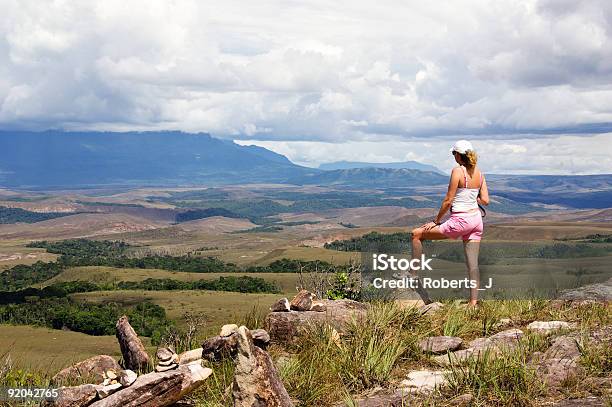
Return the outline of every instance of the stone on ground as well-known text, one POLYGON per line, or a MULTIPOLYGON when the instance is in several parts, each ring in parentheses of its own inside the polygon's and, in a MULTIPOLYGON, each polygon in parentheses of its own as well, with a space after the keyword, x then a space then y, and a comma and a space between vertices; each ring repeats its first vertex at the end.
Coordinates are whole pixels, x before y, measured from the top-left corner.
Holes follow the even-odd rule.
POLYGON ((310 310, 312 311, 319 312, 324 312, 326 311, 326 307, 325 304, 319 301, 317 302, 313 302, 310 310))
POLYGON ((550 388, 555 389, 560 387, 565 381, 578 375, 582 370, 578 363, 581 353, 575 338, 568 336, 562 336, 555 339, 553 343, 540 358, 538 366, 538 371, 542 379, 550 388))
POLYGON ((568 329, 572 327, 568 322, 562 321, 534 321, 527 326, 528 329, 533 332, 546 335, 550 334, 555 331, 563 329, 568 329))
POLYGON ((55 400, 42 403, 44 406, 63 407, 79 407, 88 405, 98 397, 97 390, 103 387, 102 385, 85 384, 80 386, 70 387, 62 387, 58 389, 58 396, 55 400))
POLYGON ((186 364, 202 359, 202 354, 203 348, 197 348, 187 351, 186 351, 178 355, 178 363, 182 365, 186 364))
POLYGON ((315 297, 315 295, 306 290, 301 290, 292 300, 290 304, 290 309, 297 311, 310 311, 312 306, 313 300, 315 297))
POLYGON ((422 351, 437 354, 441 353, 445 353, 449 351, 453 351, 459 348, 463 341, 460 337, 444 336, 435 336, 433 337, 428 337, 423 339, 419 342, 419 346, 422 351))
POLYGON ((121 372, 120 371, 119 378, 119 382, 123 387, 127 387, 134 383, 137 378, 137 374, 131 370, 128 369, 121 372))
POLYGON ((509 329, 485 338, 477 338, 470 342, 468 348, 449 353, 444 355, 434 356, 433 359, 437 364, 444 366, 459 364, 463 363, 472 357, 477 357, 486 352, 491 355, 494 356, 500 353, 504 350, 515 348, 524 333, 519 329, 509 329))
POLYGON ((432 391, 447 384, 447 379, 444 377, 447 371, 435 370, 422 370, 418 371, 413 371, 408 374, 408 378, 402 381, 399 385, 399 387, 410 392, 423 393, 427 393, 432 391))
POLYGON ((129 323, 128 317, 124 315, 116 322, 116 336, 119 343, 124 362, 126 368, 135 371, 147 370, 150 360, 149 356, 144 347, 141 341, 132 327, 129 323))
POLYGON ((427 304, 419 308, 421 315, 427 315, 432 314, 442 309, 444 306, 442 303, 438 302, 433 302, 429 304, 427 304))
POLYGON ((107 371, 121 371, 122 369, 118 362, 112 357, 105 355, 98 355, 75 364, 62 370, 52 377, 51 382, 56 386, 66 382, 73 382, 79 380, 84 381, 88 381, 96 383, 101 383, 106 378, 105 375, 107 371))
POLYGON ((290 304, 287 298, 282 298, 277 301, 270 307, 270 311, 275 312, 289 312, 290 310, 290 304))

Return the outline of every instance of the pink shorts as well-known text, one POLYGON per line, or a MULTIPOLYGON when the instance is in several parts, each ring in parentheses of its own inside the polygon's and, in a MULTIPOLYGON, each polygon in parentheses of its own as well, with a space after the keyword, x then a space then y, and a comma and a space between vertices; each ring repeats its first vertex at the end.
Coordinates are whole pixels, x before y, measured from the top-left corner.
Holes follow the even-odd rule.
POLYGON ((440 232, 451 239, 457 239, 461 237, 464 240, 475 240, 480 241, 482 237, 483 227, 482 217, 480 211, 473 211, 475 212, 452 213, 451 216, 446 222, 442 223, 439 227, 440 232))

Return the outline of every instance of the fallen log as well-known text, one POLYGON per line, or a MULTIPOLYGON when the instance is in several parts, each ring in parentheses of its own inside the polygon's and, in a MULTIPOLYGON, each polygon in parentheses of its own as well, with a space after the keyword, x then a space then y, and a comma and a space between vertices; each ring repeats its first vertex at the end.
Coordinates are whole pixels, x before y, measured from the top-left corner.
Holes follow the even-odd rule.
POLYGON ((139 376, 131 386, 120 390, 113 394, 101 400, 95 402, 89 405, 91 407, 134 407, 138 406, 159 407, 163 407, 172 405, 197 388, 201 386, 208 377, 212 374, 212 369, 201 367, 201 360, 191 364, 181 365, 177 369, 165 372, 155 372, 139 376))
POLYGON ((137 372, 146 370, 150 362, 150 359, 141 341, 132 327, 129 323, 128 317, 124 315, 117 321, 116 328, 116 336, 119 343, 125 366, 125 368, 137 372))

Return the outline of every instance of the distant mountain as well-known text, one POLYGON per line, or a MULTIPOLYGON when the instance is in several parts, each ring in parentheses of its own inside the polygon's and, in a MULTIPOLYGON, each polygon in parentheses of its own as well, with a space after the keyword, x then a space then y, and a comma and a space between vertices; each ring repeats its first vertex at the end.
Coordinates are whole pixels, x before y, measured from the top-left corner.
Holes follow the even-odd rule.
POLYGON ((334 170, 321 172, 314 174, 307 174, 291 179, 290 183, 301 185, 317 184, 318 185, 331 185, 351 187, 367 187, 371 188, 376 187, 384 188, 395 187, 409 187, 428 186, 448 183, 448 176, 442 175, 436 172, 410 169, 368 168, 356 168, 354 169, 334 170))
POLYGON ((378 168, 401 169, 412 169, 442 173, 439 169, 434 166, 420 163, 415 161, 396 162, 386 163, 350 162, 352 161, 340 161, 336 162, 320 164, 319 169, 324 170, 337 170, 363 168, 378 168))
POLYGON ((11 187, 73 187, 103 185, 207 185, 262 182, 284 182, 291 178, 320 172, 317 170, 299 166, 292 163, 284 156, 257 146, 241 146, 229 141, 214 138, 207 134, 193 134, 167 131, 157 132, 73 132, 51 131, 38 133, 32 132, 6 131, 0 133, 0 186, 11 187))

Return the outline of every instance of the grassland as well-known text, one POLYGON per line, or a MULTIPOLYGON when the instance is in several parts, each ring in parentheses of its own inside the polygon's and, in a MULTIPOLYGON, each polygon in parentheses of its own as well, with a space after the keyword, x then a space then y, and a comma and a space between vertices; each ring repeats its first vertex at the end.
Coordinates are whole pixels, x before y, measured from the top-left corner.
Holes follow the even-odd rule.
POLYGON ((128 290, 124 291, 106 291, 91 293, 81 293, 71 295, 76 300, 102 303, 115 302, 126 305, 131 305, 146 301, 150 301, 165 308, 168 317, 176 322, 180 327, 185 325, 184 315, 187 312, 205 316, 207 322, 205 332, 212 334, 217 332, 222 325, 239 321, 248 313, 254 310, 259 314, 265 313, 271 304, 281 296, 274 294, 247 294, 212 291, 157 291, 128 290))
MULTIPOLYGON (((118 358, 122 357, 115 336, 92 336, 75 332, 27 326, 0 325, 0 348, 7 352, 15 365, 22 369, 40 372, 47 374, 53 374, 62 368, 71 364, 85 359, 94 355, 105 354, 118 358)), ((148 345, 148 339, 144 338, 146 344, 148 345)))
POLYGON ((123 268, 118 268, 98 266, 86 266, 84 267, 76 267, 70 268, 53 278, 45 282, 44 285, 49 285, 55 283, 73 281, 90 281, 96 283, 101 283, 125 281, 142 281, 148 279, 170 279, 182 281, 213 280, 223 276, 242 276, 259 277, 271 282, 276 282, 283 292, 289 294, 294 292, 298 283, 298 274, 294 273, 197 273, 179 272, 155 269, 123 268))

